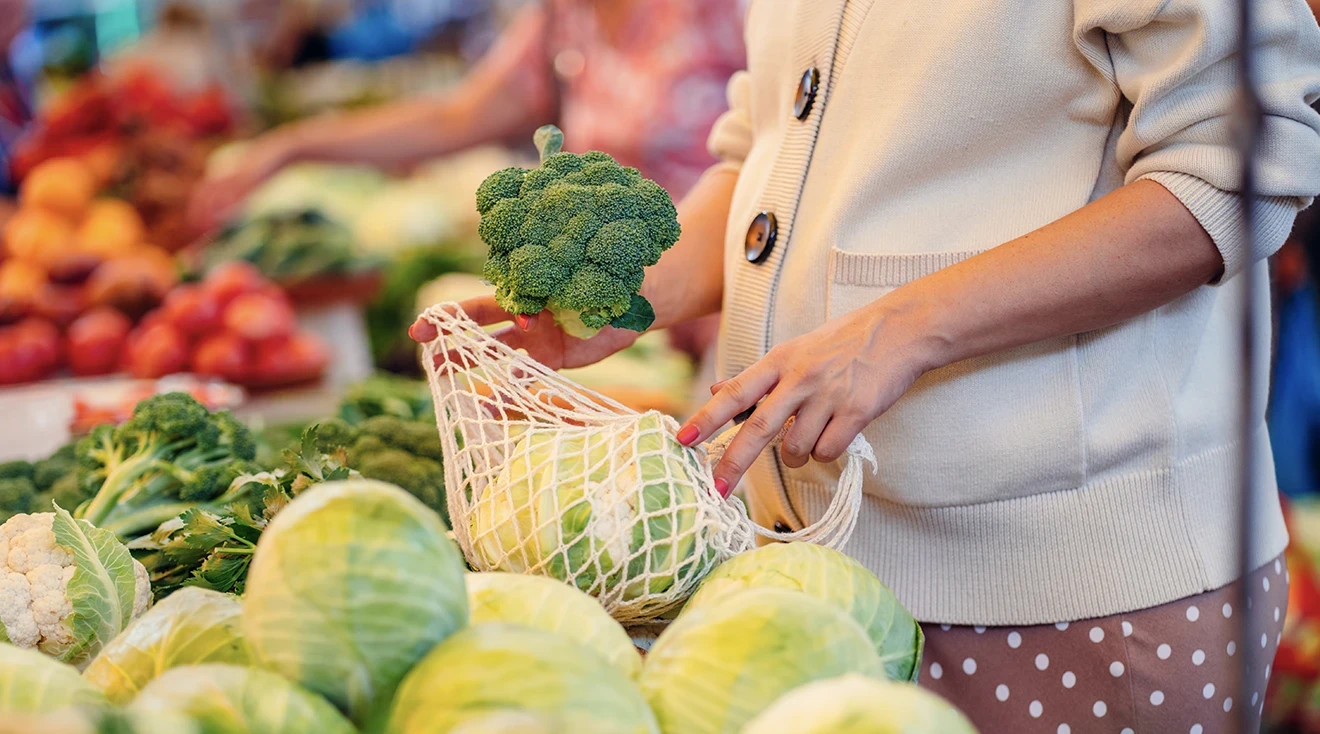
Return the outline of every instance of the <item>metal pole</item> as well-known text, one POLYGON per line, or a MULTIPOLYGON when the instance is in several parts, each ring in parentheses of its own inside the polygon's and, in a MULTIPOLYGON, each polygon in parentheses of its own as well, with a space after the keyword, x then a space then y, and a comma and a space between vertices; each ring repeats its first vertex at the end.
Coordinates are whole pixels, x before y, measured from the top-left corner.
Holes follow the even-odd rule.
MULTIPOLYGON (((1254 643, 1265 631, 1256 621, 1260 615, 1248 609, 1250 590, 1245 578, 1253 569, 1252 551, 1256 540, 1255 479, 1259 462, 1255 443, 1256 418, 1261 408, 1256 397, 1257 377, 1262 371, 1256 345, 1259 337, 1256 321, 1257 280, 1254 266, 1247 269, 1239 278, 1242 298, 1241 329, 1241 393, 1239 397, 1240 485, 1240 593, 1237 606, 1242 634, 1240 648, 1242 652, 1236 698, 1240 731, 1244 734, 1250 732, 1255 712, 1263 706, 1263 700, 1253 706, 1250 695, 1257 692, 1263 699, 1264 691, 1252 691, 1252 671, 1260 671, 1264 661, 1264 648, 1254 643)), ((1255 63, 1252 36, 1255 15, 1252 0, 1238 0, 1239 49, 1238 54, 1239 88, 1235 113, 1241 164, 1240 196, 1243 246, 1248 253, 1254 252, 1255 228, 1255 165, 1262 123, 1262 111, 1255 78, 1255 63)))

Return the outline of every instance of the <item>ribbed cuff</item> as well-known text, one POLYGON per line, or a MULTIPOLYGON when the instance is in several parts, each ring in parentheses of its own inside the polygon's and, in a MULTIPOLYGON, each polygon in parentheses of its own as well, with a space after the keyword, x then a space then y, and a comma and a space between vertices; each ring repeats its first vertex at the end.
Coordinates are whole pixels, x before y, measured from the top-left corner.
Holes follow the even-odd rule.
POLYGON ((1292 197, 1268 197, 1257 199, 1255 241, 1248 250, 1242 225, 1240 197, 1236 194, 1219 189, 1199 178, 1185 173, 1170 171, 1156 171, 1141 176, 1138 180, 1145 179, 1157 182, 1170 191, 1193 215, 1213 240, 1223 259, 1225 272, 1216 284, 1225 282, 1254 263, 1270 256, 1282 246, 1290 231, 1299 208, 1299 200, 1292 197))

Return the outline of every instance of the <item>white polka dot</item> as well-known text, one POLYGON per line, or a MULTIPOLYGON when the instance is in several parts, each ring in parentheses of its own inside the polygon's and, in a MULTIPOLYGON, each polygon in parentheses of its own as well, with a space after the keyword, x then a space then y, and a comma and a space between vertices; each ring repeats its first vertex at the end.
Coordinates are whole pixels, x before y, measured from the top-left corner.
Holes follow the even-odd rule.
POLYGON ((1034 700, 1029 705, 1029 713, 1034 718, 1040 718, 1043 713, 1043 706, 1039 700, 1034 700))
POLYGON ((972 675, 977 671, 977 664, 975 660, 971 658, 967 658, 963 661, 962 668, 965 674, 972 675))
POLYGON ((1199 618, 1199 609, 1195 606, 1189 606, 1186 612, 1186 617, 1188 621, 1193 622, 1197 621, 1199 618))
POLYGON ((1096 718, 1103 718, 1107 712, 1107 706, 1105 702, 1101 701, 1096 701, 1093 706, 1093 713, 1096 718))
POLYGON ((1259 694, 1253 691, 1251 702, 1253 706, 1257 704, 1259 698, 1259 694))
POLYGON ((1268 577, 1262 577, 1262 584, 1263 590, 1268 592, 1270 589, 1270 585, 1268 577))
POLYGON ((1225 618, 1231 618, 1232 614, 1232 607, 1230 603, 1225 603, 1222 608, 1222 613, 1225 618))
POLYGON ((1203 734, 1203 726, 1198 724, 1193 725, 1189 731, 1189 734, 1203 734))
POLYGON ((942 678, 943 672, 942 666, 938 663, 933 663, 929 669, 929 673, 932 678, 937 680, 942 678))
POLYGON ((1202 692, 1203 698, 1207 699, 1207 700, 1213 697, 1215 692, 1215 687, 1212 683, 1208 683, 1203 687, 1202 692))
POLYGON ((1280 560, 1276 559, 1274 562, 1274 570, 1276 575, 1282 572, 1282 565, 1280 560))
POLYGON ((1167 660, 1171 655, 1171 647, 1167 644, 1160 644, 1157 649, 1157 657, 1162 660, 1167 660))
POLYGON ((1007 641, 1010 648, 1016 649, 1020 647, 1022 640, 1021 635, 1015 631, 1010 633, 1009 633, 1007 641))
POLYGON ((982 626, 977 626, 973 628, 976 634, 982 634, 986 631, 986 627, 982 626))
POLYGON ((1118 661, 1115 661, 1110 664, 1109 670, 1112 677, 1121 677, 1123 674, 1125 669, 1124 664, 1118 661))
POLYGON ((1056 734, 1071 734, 1071 727, 1067 724, 1061 724, 1057 727, 1056 734))
POLYGON ((1123 728, 1125 729, 1121 730, 1120 734, 1135 734, 1134 731, 1130 728, 1123 728))
POLYGON ((1064 687, 1071 690, 1076 684, 1076 677, 1074 673, 1070 671, 1068 671, 1063 674, 1061 681, 1064 687))
POLYGON ((1263 633, 1261 636, 1261 647, 1266 648, 1268 644, 1267 635, 1263 633))
POLYGON ((1103 641, 1104 637, 1104 631, 1099 627, 1092 627, 1089 633, 1090 640, 1094 643, 1099 643, 1103 641))
POLYGON ((1199 666, 1203 664, 1205 660, 1205 655, 1204 651, 1197 649, 1192 655, 1192 661, 1194 665, 1199 666))
POLYGON ((1281 616, 1281 612, 1279 607, 1275 607, 1273 614, 1275 623, 1279 621, 1281 616))
POLYGON ((1047 669, 1049 665, 1049 659, 1047 655, 1043 653, 1036 655, 1035 664, 1038 670, 1043 671, 1047 669))
POLYGON ((1061 622, 1055 624, 1056 629, 1060 631, 1066 630, 1069 626, 1069 622, 1061 622))
POLYGON ((1000 684, 996 689, 995 694, 997 699, 1001 702, 1007 701, 1010 693, 1009 689, 1006 685, 1000 684))
POLYGON ((1154 706, 1160 706, 1164 701, 1165 696, 1162 691, 1156 690, 1150 694, 1150 703, 1154 706))
POLYGON ((1272 664, 1267 664, 1265 671, 1265 678, 1267 682, 1270 677, 1271 673, 1272 664))
POLYGON ((1235 655, 1236 645, 1235 641, 1231 641, 1227 644, 1226 651, 1229 656, 1235 655))
POLYGON ((1122 628, 1124 637, 1130 637, 1133 632, 1133 627, 1130 622, 1126 621, 1122 621, 1122 628))
POLYGON ((1276 636, 1276 643, 1275 641, 1276 646, 1280 645, 1281 643, 1281 633, 1277 633, 1276 636))
POLYGON ((945 624, 941 624, 940 626, 941 630, 946 631, 946 632, 951 630, 951 625, 945 624))
POLYGON ((1231 698, 1225 698, 1223 705, 1223 711, 1227 713, 1231 710, 1233 702, 1231 698))

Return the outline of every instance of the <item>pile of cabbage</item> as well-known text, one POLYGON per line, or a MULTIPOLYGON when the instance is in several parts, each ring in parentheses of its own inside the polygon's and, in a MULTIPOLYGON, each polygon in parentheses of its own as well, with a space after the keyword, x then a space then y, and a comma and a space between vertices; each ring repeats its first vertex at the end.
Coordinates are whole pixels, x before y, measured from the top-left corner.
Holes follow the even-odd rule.
POLYGON ((768 545, 717 567, 643 660, 630 635, 588 594, 553 578, 497 572, 469 573, 440 516, 405 491, 382 482, 354 479, 324 484, 301 495, 274 518, 258 542, 243 599, 193 587, 169 595, 104 644, 83 670, 39 651, 0 642, 0 732, 172 734, 676 734, 857 733, 960 734, 974 730, 952 706, 913 685, 923 644, 920 627, 875 577, 844 555, 811 545, 768 545))

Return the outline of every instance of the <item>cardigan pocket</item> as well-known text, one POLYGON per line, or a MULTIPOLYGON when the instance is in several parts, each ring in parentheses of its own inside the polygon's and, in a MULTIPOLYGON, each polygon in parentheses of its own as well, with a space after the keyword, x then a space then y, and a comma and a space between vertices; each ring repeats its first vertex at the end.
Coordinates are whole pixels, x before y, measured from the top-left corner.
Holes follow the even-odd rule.
MULTIPOLYGON (((1086 465, 1076 337, 1061 337, 949 365, 922 375, 898 402, 868 426, 864 433, 876 451, 880 471, 867 483, 867 493, 908 506, 946 506, 982 503, 1074 488, 1084 484, 1086 465)), ((844 252, 835 248, 831 254, 828 314, 831 319, 863 306, 905 284, 978 253, 966 252, 899 255, 844 252)))

